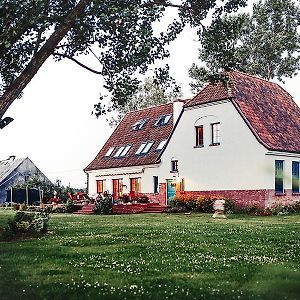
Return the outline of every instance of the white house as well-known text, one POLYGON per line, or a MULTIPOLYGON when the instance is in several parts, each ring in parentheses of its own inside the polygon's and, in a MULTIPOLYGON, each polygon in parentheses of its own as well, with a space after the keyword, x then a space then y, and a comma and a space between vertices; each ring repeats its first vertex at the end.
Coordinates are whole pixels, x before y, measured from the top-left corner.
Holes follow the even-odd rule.
POLYGON ((85 170, 89 177, 89 192, 108 190, 116 198, 122 193, 131 191, 148 195, 152 201, 166 204, 176 192, 197 195, 217 195, 231 198, 243 206, 255 203, 261 207, 265 207, 296 200, 300 200, 299 185, 300 141, 300 110, 289 94, 276 84, 241 72, 232 71, 227 73, 229 82, 228 88, 221 83, 208 85, 193 98, 185 102, 181 101, 129 113, 125 117, 96 157, 85 170))

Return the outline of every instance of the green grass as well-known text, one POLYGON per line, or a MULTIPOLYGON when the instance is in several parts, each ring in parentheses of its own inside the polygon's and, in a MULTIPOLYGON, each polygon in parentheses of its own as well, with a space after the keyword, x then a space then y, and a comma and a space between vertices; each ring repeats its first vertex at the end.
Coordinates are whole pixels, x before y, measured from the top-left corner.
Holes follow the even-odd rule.
MULTIPOLYGON (((231 216, 225 220, 216 220, 205 214, 178 215, 172 214, 154 214, 99 216, 80 216, 65 214, 56 214, 51 217, 48 236, 37 239, 0 242, 0 299, 186 299, 300 299, 300 215, 265 217, 231 216)), ((5 225, 6 219, 14 213, 3 208, 0 212, 0 227, 5 225)))

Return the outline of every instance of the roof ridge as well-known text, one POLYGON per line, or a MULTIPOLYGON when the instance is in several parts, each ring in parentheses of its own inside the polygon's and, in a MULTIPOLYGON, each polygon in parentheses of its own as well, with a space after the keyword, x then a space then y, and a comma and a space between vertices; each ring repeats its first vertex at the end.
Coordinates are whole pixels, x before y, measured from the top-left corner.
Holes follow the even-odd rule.
POLYGON ((210 84, 208 80, 205 84, 205 86, 201 89, 191 98, 186 101, 184 105, 187 106, 189 106, 187 105, 197 97, 199 93, 203 92, 204 90, 210 86, 210 84))
POLYGON ((170 102, 165 103, 157 105, 153 105, 148 107, 138 109, 127 112, 125 116, 124 117, 129 114, 134 113, 139 111, 143 111, 149 109, 158 108, 156 107, 166 106, 174 103, 170 101, 170 102))
POLYGON ((260 77, 257 75, 252 74, 248 73, 238 70, 230 70, 232 71, 228 71, 228 73, 240 73, 246 76, 247 77, 251 77, 257 80, 260 80, 271 84, 275 84, 279 86, 281 86, 275 82, 273 82, 267 79, 260 77))
POLYGON ((281 90, 287 94, 292 98, 294 98, 291 94, 282 87, 279 83, 275 82, 269 80, 258 76, 253 74, 248 73, 238 70, 231 70, 233 71, 228 71, 229 75, 231 73, 239 73, 244 75, 244 76, 253 78, 257 80, 258 80, 274 85, 278 86, 281 90))

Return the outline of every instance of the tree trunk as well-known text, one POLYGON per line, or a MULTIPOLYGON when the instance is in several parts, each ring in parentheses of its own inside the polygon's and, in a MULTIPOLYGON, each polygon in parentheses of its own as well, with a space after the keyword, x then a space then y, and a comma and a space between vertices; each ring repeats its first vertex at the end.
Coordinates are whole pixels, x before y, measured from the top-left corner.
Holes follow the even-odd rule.
POLYGON ((78 4, 71 10, 57 29, 53 33, 46 42, 37 53, 36 53, 20 75, 15 79, 0 98, 0 120, 4 114, 9 107, 18 97, 27 85, 35 75, 46 60, 54 51, 57 46, 74 24, 77 18, 83 13, 86 8, 93 0, 80 0, 78 4))

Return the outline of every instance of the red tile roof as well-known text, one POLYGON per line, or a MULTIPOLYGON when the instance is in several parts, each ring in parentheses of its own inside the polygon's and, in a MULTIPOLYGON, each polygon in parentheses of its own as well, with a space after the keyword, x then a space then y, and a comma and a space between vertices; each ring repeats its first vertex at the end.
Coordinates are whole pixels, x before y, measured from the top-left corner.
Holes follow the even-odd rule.
POLYGON ((100 169, 145 165, 160 163, 160 152, 155 150, 162 140, 167 140, 171 134, 173 126, 173 119, 172 117, 166 125, 158 126, 154 126, 155 123, 160 116, 174 113, 173 112, 173 103, 166 104, 140 110, 129 112, 120 123, 92 162, 86 167, 85 171, 100 169), (152 140, 154 143, 149 152, 144 155, 137 155, 135 154, 137 150, 143 142, 147 142, 152 140), (125 157, 114 158, 114 155, 118 149, 127 144, 131 144, 132 146, 125 157), (132 125, 142 119, 147 119, 149 120, 141 130, 132 130, 132 125), (106 153, 111 147, 116 147, 110 157, 104 157, 106 153))
POLYGON ((230 99, 250 128, 258 140, 269 150, 293 152, 300 153, 300 109, 293 100, 290 94, 283 89, 279 85, 257 77, 236 71, 228 72, 231 83, 230 88, 225 88, 220 82, 214 86, 210 84, 201 91, 193 98, 185 104, 185 107, 194 106, 209 102, 225 99, 230 99))
POLYGON ((215 84, 209 84, 205 87, 194 97, 186 102, 185 107, 195 106, 198 105, 214 101, 220 100, 227 99, 232 97, 231 92, 231 90, 227 88, 220 82, 219 82, 215 84))

